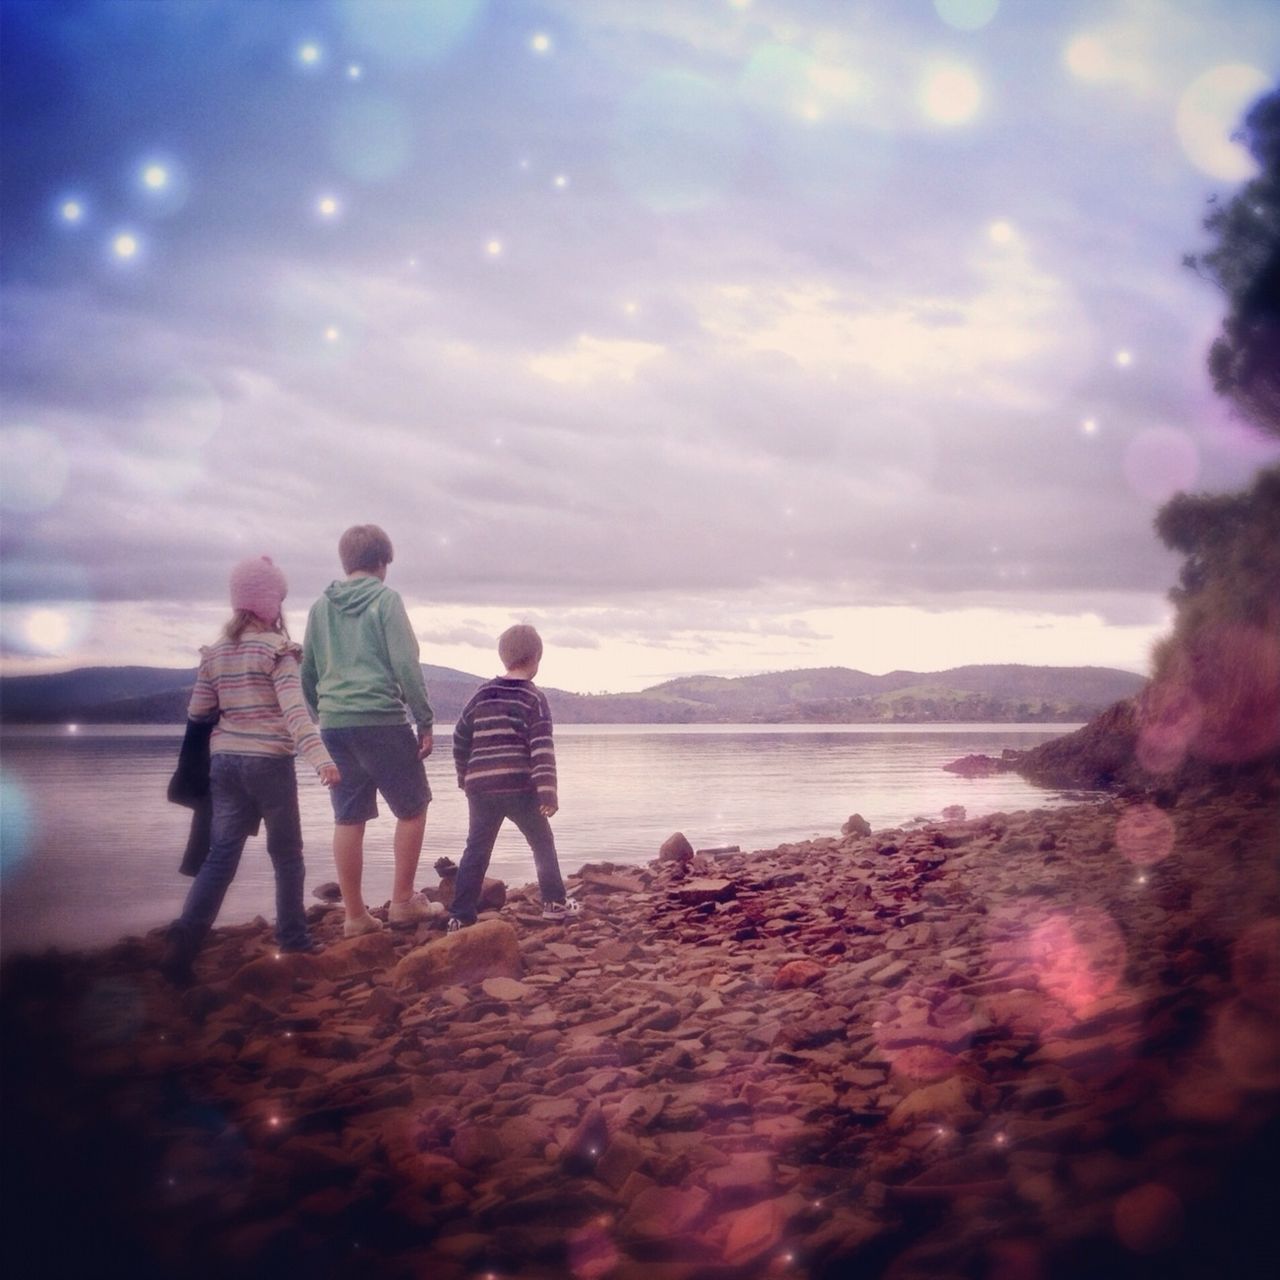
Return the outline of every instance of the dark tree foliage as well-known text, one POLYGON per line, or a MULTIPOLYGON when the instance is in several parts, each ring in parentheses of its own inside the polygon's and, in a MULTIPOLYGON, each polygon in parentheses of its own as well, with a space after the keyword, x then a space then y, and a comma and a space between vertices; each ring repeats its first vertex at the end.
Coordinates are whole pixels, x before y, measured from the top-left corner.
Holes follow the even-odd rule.
POLYGON ((1210 347, 1208 365, 1216 391, 1230 398, 1247 420, 1265 432, 1280 435, 1280 88, 1257 101, 1245 118, 1241 136, 1261 170, 1227 204, 1215 207, 1203 224, 1216 240, 1214 247, 1202 255, 1188 257, 1187 263, 1218 285, 1225 294, 1228 307, 1219 336, 1210 347))

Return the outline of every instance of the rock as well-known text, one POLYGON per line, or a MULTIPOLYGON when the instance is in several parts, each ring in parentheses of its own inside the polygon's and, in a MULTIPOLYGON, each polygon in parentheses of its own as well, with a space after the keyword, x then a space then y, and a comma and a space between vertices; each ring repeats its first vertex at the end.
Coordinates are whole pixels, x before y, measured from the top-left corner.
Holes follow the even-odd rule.
POLYGON ((806 959, 797 959, 785 963, 775 974, 772 985, 774 990, 783 990, 809 986, 823 978, 827 972, 825 965, 806 959))
POLYGON ((703 903, 728 901, 736 896, 737 888, 733 881, 722 879, 701 878, 689 881, 675 890, 674 895, 680 903, 687 905, 698 905, 703 903))
POLYGON ((698 1224, 706 1211, 709 1203, 708 1193, 700 1187, 652 1186, 642 1191, 635 1197, 620 1224, 622 1235, 645 1241, 665 1240, 688 1233, 698 1224))
POLYGON ((299 957, 307 961, 326 978, 338 980, 360 973, 388 968, 396 963, 397 953, 394 935, 386 929, 349 939, 338 939, 317 956, 299 957))
POLYGON ((562 1148, 561 1163, 567 1172, 585 1174, 594 1170, 608 1143, 608 1127, 600 1107, 593 1104, 585 1110, 574 1131, 562 1148))
POLYGON ((964 805, 955 804, 944 807, 941 812, 942 818, 949 821, 963 821, 966 817, 966 809, 964 805))
POLYGON ((976 1082, 961 1075, 953 1075, 944 1080, 916 1089, 905 1097, 889 1115, 888 1124, 891 1129, 900 1129, 924 1120, 940 1121, 958 1128, 974 1127, 982 1118, 976 1106, 982 1093, 976 1082))
POLYGON ((854 812, 842 825, 840 830, 843 835, 853 835, 865 837, 872 834, 871 824, 860 814, 854 812))
POLYGON ((739 1202, 760 1199, 776 1186, 773 1158, 762 1152, 744 1152, 731 1157, 727 1164, 709 1170, 704 1178, 704 1183, 718 1202, 739 1202))
POLYGON ((644 1163, 646 1156, 645 1150, 636 1139, 626 1133, 618 1133, 608 1143, 595 1166, 594 1175, 615 1191, 619 1190, 631 1175, 644 1163))
POLYGON ((660 862, 674 862, 682 865, 688 863, 695 855, 691 844, 682 832, 675 832, 660 846, 658 858, 660 862))
POLYGON ((505 1002, 517 1001, 530 993, 532 988, 521 982, 511 978, 499 976, 485 979, 481 984, 481 988, 485 995, 493 999, 505 1002))
POLYGON ((507 891, 505 882, 493 878, 485 877, 482 883, 480 899, 480 911, 499 911, 505 906, 507 899, 507 891))
POLYGON ((595 891, 607 893, 617 892, 634 893, 644 890, 644 883, 637 875, 620 872, 606 871, 599 868, 584 866, 578 873, 583 885, 595 891))
POLYGON ((402 958, 393 972, 393 983, 399 989, 431 990, 452 985, 478 982, 491 977, 519 978, 523 971, 517 936, 512 926, 502 921, 485 921, 417 947, 402 958))
POLYGON ((727 1226, 723 1249, 723 1261, 730 1266, 742 1266, 775 1249, 781 1241, 786 1223, 786 1217, 781 1199, 769 1199, 726 1215, 724 1221, 727 1226))
POLYGON ((341 888, 336 882, 325 882, 315 887, 312 892, 314 897, 326 903, 336 903, 341 901, 341 888))

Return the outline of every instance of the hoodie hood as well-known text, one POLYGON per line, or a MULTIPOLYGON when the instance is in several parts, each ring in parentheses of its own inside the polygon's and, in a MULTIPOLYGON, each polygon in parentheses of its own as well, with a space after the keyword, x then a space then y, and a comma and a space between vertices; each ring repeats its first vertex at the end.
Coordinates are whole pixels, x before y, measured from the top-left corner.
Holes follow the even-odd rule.
POLYGON ((374 576, 363 576, 335 581, 325 590, 325 595, 335 608, 346 614, 357 615, 365 612, 387 588, 384 583, 374 576))

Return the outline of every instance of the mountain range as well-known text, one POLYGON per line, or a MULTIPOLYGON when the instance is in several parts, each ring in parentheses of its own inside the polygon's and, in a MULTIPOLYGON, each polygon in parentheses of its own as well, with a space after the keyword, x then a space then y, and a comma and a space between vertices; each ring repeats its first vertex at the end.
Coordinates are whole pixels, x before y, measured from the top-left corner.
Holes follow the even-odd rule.
MULTIPOLYGON (((562 723, 795 723, 1072 722, 1087 720, 1116 701, 1132 696, 1146 683, 1140 675, 1112 668, 973 665, 931 673, 897 671, 878 676, 842 667, 806 669, 742 677, 690 676, 667 681, 637 693, 580 694, 546 688, 555 719, 562 723)), ((0 721, 10 723, 182 723, 194 674, 192 668, 89 667, 59 674, 0 677, 0 721)), ((451 725, 483 677, 450 668, 423 664, 424 677, 439 723, 451 725)))

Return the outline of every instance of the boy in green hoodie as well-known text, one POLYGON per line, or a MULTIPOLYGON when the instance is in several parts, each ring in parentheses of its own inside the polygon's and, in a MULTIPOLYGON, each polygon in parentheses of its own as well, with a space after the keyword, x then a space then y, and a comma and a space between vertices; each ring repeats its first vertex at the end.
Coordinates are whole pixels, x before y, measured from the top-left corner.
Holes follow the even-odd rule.
POLYGON ((365 823, 378 815, 376 795, 379 791, 397 819, 394 840, 394 874, 389 919, 392 924, 413 924, 431 914, 429 906, 412 888, 422 849, 430 791, 423 762, 433 747, 433 717, 419 663, 419 646, 400 596, 383 583, 394 553, 387 534, 375 524, 350 527, 339 540, 339 555, 347 578, 333 582, 311 609, 306 630, 301 680, 305 701, 319 720, 322 738, 342 777, 330 792, 335 815, 334 858, 345 909, 344 936, 352 937, 382 928, 381 922, 369 913, 361 893, 365 823))

